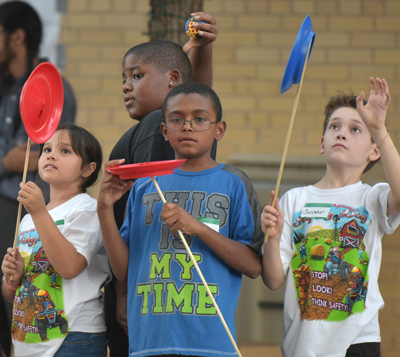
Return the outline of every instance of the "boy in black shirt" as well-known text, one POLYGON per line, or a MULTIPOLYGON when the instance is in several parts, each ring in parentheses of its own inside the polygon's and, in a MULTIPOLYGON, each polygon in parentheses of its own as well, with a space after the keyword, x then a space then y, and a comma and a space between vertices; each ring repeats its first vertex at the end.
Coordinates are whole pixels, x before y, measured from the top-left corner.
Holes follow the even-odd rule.
MULTIPOLYGON (((200 13, 191 14, 198 20, 207 21, 198 25, 202 38, 193 38, 182 48, 175 43, 167 41, 156 41, 144 43, 133 47, 125 55, 122 62, 123 94, 124 103, 130 117, 140 121, 122 136, 113 149, 110 155, 110 160, 125 158, 125 164, 167 160, 173 160, 175 156, 174 151, 169 143, 165 141, 160 128, 162 120, 161 109, 164 99, 171 89, 178 85, 188 81, 196 81, 211 86, 212 82, 212 43, 216 39, 218 32, 216 21, 210 14, 200 13), (190 50, 189 57, 184 53, 190 50)), ((114 281, 106 287, 106 320, 108 324, 108 335, 111 357, 128 355, 128 348, 126 316, 126 285, 122 285, 114 281), (114 319, 117 315, 118 322, 114 319), (118 323, 123 326, 123 331, 118 323)), ((122 225, 125 215, 125 209, 129 191, 114 205, 114 214, 118 228, 122 225)), ((216 156, 216 143, 214 143, 211 155, 214 160, 216 156)))

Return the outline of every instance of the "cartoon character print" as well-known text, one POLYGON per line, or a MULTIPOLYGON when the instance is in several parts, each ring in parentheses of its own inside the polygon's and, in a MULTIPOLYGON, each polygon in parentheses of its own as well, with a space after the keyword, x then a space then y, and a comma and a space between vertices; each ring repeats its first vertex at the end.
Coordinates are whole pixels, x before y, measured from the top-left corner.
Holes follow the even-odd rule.
POLYGON ((367 261, 363 256, 363 254, 365 250, 365 245, 362 241, 358 247, 359 260, 359 264, 360 263, 364 265, 368 264, 367 263, 367 261))
POLYGON ((328 274, 328 278, 332 278, 332 274, 337 276, 340 272, 341 280, 347 280, 350 269, 349 265, 342 257, 342 253, 340 250, 339 246, 334 246, 329 249, 328 255, 325 260, 328 262, 324 266, 323 271, 328 274))
POLYGON ((308 241, 308 238, 306 237, 303 239, 302 239, 301 243, 298 249, 300 254, 301 260, 302 264, 304 258, 304 262, 308 260, 307 249, 306 250, 306 245, 308 241))
POLYGON ((18 295, 20 298, 22 303, 25 299, 29 298, 29 304, 34 304, 35 300, 35 297, 37 293, 37 289, 35 285, 33 283, 33 278, 31 272, 29 271, 28 273, 24 275, 22 284, 21 285, 18 295))
POLYGON ((49 286, 55 288, 55 289, 59 289, 60 288, 60 284, 57 282, 57 278, 59 275, 55 269, 54 269, 52 265, 51 264, 47 270, 46 269, 46 274, 50 276, 51 277, 51 281, 49 284, 49 286))
POLYGON ((304 317, 304 313, 309 305, 309 300, 310 294, 309 296, 310 289, 311 277, 310 273, 311 269, 309 265, 302 265, 293 271, 295 282, 299 297, 298 302, 299 303, 301 319, 305 318, 304 317))
POLYGON ((349 307, 349 314, 351 314, 354 303, 359 301, 363 301, 365 308, 365 303, 367 292, 368 286, 368 282, 366 282, 360 268, 354 266, 351 272, 352 274, 352 278, 349 283, 348 288, 348 293, 346 297, 346 302, 349 307))
POLYGON ((38 293, 38 301, 35 312, 36 316, 35 321, 35 326, 38 328, 41 340, 46 341, 48 340, 47 335, 47 331, 52 328, 59 327, 61 333, 67 334, 68 330, 68 323, 62 315, 64 314, 64 310, 57 309, 49 294, 47 290, 40 290, 38 293))
POLYGON ((317 320, 340 321, 345 319, 352 313, 359 313, 363 311, 366 305, 368 282, 368 258, 365 247, 364 237, 369 224, 369 215, 364 207, 354 208, 348 206, 332 204, 333 205, 322 204, 328 207, 319 211, 319 216, 312 215, 310 207, 294 214, 292 229, 292 240, 296 250, 292 258, 291 264, 300 312, 300 319, 305 320, 317 320))
POLYGON ((65 313, 62 288, 62 279, 52 265, 49 260, 38 236, 37 232, 34 229, 29 231, 21 233, 18 242, 18 246, 25 265, 25 273, 21 281, 21 286, 17 289, 14 301, 12 331, 12 339, 27 343, 37 343, 63 337, 68 333, 68 319, 65 313))

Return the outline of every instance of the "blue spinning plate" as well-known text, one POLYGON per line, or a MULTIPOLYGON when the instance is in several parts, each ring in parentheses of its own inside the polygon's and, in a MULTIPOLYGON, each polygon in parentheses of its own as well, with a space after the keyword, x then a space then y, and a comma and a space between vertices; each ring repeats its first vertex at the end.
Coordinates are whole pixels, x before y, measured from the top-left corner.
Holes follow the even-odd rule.
MULTIPOLYGON (((313 46, 315 38, 315 33, 312 29, 312 23, 308 14, 304 20, 301 26, 294 43, 286 68, 283 78, 280 91, 281 94, 290 89, 293 84, 297 84, 300 82, 301 76, 305 61, 305 57, 310 43, 311 41, 311 46, 309 55, 310 57, 313 46)), ((307 60, 308 62, 309 56, 307 60)))

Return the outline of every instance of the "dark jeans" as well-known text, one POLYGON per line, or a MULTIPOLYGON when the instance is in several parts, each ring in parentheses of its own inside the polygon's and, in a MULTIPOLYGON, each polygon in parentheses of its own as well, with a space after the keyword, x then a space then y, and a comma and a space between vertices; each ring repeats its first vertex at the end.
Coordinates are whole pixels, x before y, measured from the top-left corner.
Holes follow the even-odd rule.
POLYGON ((55 353, 54 357, 107 357, 107 341, 106 332, 100 333, 69 332, 58 351, 55 353))
MULTIPOLYGON (((8 248, 13 246, 18 209, 19 202, 15 199, 10 199, 0 195, 0 225, 1 229, 0 238, 0 265, 3 260, 8 248)), ((11 329, 12 309, 12 305, 4 299, 2 294, 0 292, 0 344, 3 348, 7 356, 10 354, 11 342, 11 329)), ((2 280, 3 274, 0 268, 0 283, 2 280)), ((26 214, 25 208, 24 210, 23 208, 21 217, 26 214)))
POLYGON ((379 357, 381 356, 380 351, 380 343, 375 342, 371 343, 363 343, 351 345, 348 349, 346 355, 346 357, 379 357))

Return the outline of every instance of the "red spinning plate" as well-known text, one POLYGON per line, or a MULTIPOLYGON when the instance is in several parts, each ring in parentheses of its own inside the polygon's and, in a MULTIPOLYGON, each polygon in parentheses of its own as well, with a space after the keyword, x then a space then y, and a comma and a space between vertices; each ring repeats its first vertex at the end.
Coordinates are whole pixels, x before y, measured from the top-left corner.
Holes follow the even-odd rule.
POLYGON ((170 160, 132 164, 118 166, 112 167, 107 168, 107 171, 112 174, 119 176, 122 180, 138 178, 155 176, 159 176, 171 174, 174 172, 174 169, 179 167, 187 160, 183 159, 184 160, 170 160))
POLYGON ((33 141, 39 144, 46 142, 55 132, 60 122, 63 106, 63 86, 61 76, 57 68, 49 62, 43 62, 34 69, 25 83, 21 93, 20 102, 20 110, 21 116, 26 132, 33 141))

